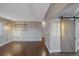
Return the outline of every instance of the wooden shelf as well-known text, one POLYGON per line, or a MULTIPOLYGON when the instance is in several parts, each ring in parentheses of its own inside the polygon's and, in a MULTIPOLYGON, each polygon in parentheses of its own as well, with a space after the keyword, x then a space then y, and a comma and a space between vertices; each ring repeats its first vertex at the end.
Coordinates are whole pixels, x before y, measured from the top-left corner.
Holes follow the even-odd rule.
POLYGON ((27 24, 14 24, 14 31, 26 31, 30 26, 27 24))

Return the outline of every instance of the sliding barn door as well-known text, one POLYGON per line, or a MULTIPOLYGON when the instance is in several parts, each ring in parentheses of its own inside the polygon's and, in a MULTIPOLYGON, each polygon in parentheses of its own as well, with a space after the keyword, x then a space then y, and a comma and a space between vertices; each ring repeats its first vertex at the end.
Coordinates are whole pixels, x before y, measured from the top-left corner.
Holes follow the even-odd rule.
POLYGON ((61 31, 61 52, 75 52, 75 21, 73 20, 71 20, 67 18, 63 18, 63 20, 61 22, 61 27, 60 25, 61 29, 60 28, 61 31))

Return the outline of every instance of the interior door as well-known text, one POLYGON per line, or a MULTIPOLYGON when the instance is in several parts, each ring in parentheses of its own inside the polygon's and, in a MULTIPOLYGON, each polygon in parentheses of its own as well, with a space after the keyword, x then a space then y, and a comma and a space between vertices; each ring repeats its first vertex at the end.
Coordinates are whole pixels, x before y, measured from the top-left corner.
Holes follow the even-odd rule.
POLYGON ((70 19, 66 18, 63 18, 62 22, 61 20, 61 26, 60 24, 61 29, 60 27, 61 33, 61 52, 75 52, 75 21, 74 20, 69 18, 70 19))

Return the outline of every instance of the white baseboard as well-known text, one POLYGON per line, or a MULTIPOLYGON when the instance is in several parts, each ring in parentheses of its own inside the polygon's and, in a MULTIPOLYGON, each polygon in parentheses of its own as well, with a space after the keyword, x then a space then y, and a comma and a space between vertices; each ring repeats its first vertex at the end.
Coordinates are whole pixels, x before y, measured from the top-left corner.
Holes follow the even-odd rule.
POLYGON ((0 44, 0 46, 2 46, 8 43, 12 42, 12 40, 11 40, 9 41, 8 41, 2 44, 0 44))
POLYGON ((13 39, 13 41, 42 41, 39 39, 40 40, 36 39, 27 39, 29 40, 23 39, 13 39))
POLYGON ((50 51, 46 43, 45 44, 45 45, 48 50, 49 51, 50 51))
POLYGON ((52 49, 54 50, 49 50, 49 53, 57 52, 61 52, 60 49, 52 49))
POLYGON ((57 52, 61 52, 61 50, 60 49, 56 49, 50 50, 47 45, 45 42, 45 44, 49 52, 50 53, 57 52))

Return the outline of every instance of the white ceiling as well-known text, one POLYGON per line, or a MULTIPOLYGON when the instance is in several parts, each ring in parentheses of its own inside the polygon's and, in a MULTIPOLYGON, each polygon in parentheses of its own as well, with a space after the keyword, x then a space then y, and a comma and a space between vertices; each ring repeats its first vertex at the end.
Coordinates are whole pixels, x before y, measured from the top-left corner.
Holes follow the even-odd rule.
POLYGON ((53 17, 54 17, 55 14, 57 18, 60 16, 79 16, 79 4, 77 3, 73 4, 75 3, 71 4, 61 4, 55 3, 57 4, 51 4, 51 6, 49 9, 50 3, 0 3, 0 17, 12 20, 17 21, 42 21, 43 20, 45 15, 46 15, 46 18, 48 14, 48 18, 51 19, 53 17), (66 5, 68 6, 63 6, 66 5))
POLYGON ((73 3, 69 5, 64 9, 64 10, 60 12, 59 16, 79 16, 79 3, 73 3))
POLYGON ((42 21, 50 5, 49 3, 0 3, 0 17, 1 17, 12 20, 17 21, 42 21))
POLYGON ((65 10, 65 8, 71 4, 68 3, 52 3, 49 8, 44 18, 44 20, 48 20, 52 19, 56 18, 55 19, 59 17, 57 16, 61 14, 61 11, 65 10))

